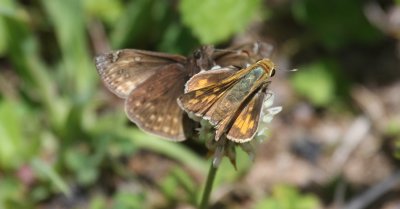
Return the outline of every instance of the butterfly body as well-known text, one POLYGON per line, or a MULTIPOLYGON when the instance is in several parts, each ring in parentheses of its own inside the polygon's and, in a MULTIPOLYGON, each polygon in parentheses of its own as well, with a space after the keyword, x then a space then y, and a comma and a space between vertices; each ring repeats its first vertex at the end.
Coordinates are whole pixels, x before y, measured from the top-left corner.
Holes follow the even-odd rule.
POLYGON ((183 109, 197 116, 207 120, 215 127, 216 131, 215 139, 219 140, 222 135, 226 134, 228 139, 239 142, 244 142, 250 140, 256 132, 264 98, 265 98, 267 86, 270 82, 269 79, 274 73, 274 65, 269 59, 264 59, 240 71, 230 71, 230 73, 226 73, 227 69, 223 68, 219 70, 209 71, 195 75, 188 81, 185 94, 180 97, 178 102, 183 109), (226 77, 221 76, 219 80, 208 80, 210 73, 216 77, 219 72, 226 77), (197 88, 196 84, 204 86, 203 88, 197 88))
POLYGON ((112 92, 125 100, 125 111, 129 119, 142 129, 153 134, 175 141, 181 141, 187 139, 187 133, 193 129, 190 124, 190 120, 176 102, 178 97, 184 93, 185 83, 194 75, 200 72, 206 72, 215 65, 226 66, 233 64, 241 66, 245 66, 254 60, 267 56, 270 52, 271 46, 267 44, 257 42, 225 50, 217 50, 210 46, 204 46, 195 51, 192 55, 187 57, 183 56, 142 50, 130 49, 125 49, 113 51, 99 55, 95 59, 97 70, 107 88, 112 92))

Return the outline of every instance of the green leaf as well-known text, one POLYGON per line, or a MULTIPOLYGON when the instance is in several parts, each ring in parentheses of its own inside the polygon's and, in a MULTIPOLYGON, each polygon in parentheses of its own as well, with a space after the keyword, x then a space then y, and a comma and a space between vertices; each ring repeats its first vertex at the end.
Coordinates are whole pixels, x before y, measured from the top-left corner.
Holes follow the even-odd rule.
POLYGON ((175 197, 177 193, 179 185, 176 178, 173 176, 169 175, 164 178, 159 186, 161 191, 166 198, 170 200, 172 200, 178 197, 175 197))
POLYGON ((84 17, 83 3, 79 0, 70 0, 66 1, 60 0, 51 0, 53 1, 42 0, 41 2, 44 6, 49 18, 52 22, 56 35, 56 37, 61 49, 63 62, 59 71, 61 82, 64 86, 60 86, 62 90, 67 92, 73 101, 86 101, 92 98, 94 89, 98 80, 92 59, 89 54, 86 32, 86 25, 84 17))
POLYGON ((382 34, 377 29, 372 26, 366 18, 363 9, 364 1, 360 0, 337 0, 331 1, 309 0, 299 0, 294 2, 293 7, 292 7, 294 16, 297 21, 308 27, 310 32, 307 36, 314 36, 321 41, 323 45, 329 49, 337 49, 348 44, 360 43, 361 44, 375 43, 382 38, 382 34))
POLYGON ((318 62, 299 68, 300 70, 294 74, 291 80, 294 87, 297 92, 301 95, 305 97, 310 100, 314 104, 320 106, 324 106, 329 104, 335 97, 335 81, 333 73, 335 66, 330 62, 325 62, 321 61, 323 62, 318 62))
POLYGON ((85 9, 86 14, 87 14, 101 18, 109 24, 112 24, 116 22, 116 21, 120 16, 123 9, 123 8, 122 4, 120 0, 84 0, 83 2, 85 9))
POLYGON ((51 183, 60 191, 64 193, 64 195, 68 196, 69 197, 71 193, 71 192, 67 184, 62 178, 60 175, 52 166, 45 162, 39 159, 34 159, 32 162, 32 166, 42 178, 50 180, 51 183))
POLYGON ((116 194, 113 199, 114 199, 114 204, 112 208, 123 209, 131 209, 142 208, 146 208, 144 204, 146 199, 145 195, 143 192, 139 194, 140 193, 132 193, 121 191, 116 194))
POLYGON ((7 39, 7 36, 10 35, 6 32, 8 31, 5 24, 4 20, 2 16, 5 15, 10 15, 14 13, 15 13, 16 7, 15 2, 11 0, 0 0, 0 55, 4 55, 6 53, 7 47, 9 47, 7 39))
POLYGON ((252 19, 257 11, 261 6, 261 0, 221 0, 217 1, 213 0, 204 0, 200 1, 194 0, 180 0, 179 10, 181 14, 183 23, 191 28, 192 32, 205 44, 215 43, 223 41, 227 39, 235 33, 242 31, 252 19))
POLYGON ((83 153, 78 149, 68 149, 65 154, 66 166, 74 172, 76 176, 77 180, 80 184, 87 185, 93 182, 97 178, 98 172, 97 168, 95 163, 93 163, 89 155, 85 153, 83 153))
POLYGON ((0 182, 0 208, 11 208, 10 206, 10 202, 19 201, 21 201, 21 193, 22 195, 24 189, 22 184, 21 183, 21 182, 14 178, 6 177, 1 176, 3 177, 2 178, 0 182))
POLYGON ((8 35, 7 36, 9 57, 13 65, 13 67, 24 82, 21 88, 26 91, 25 93, 33 97, 44 105, 49 116, 48 116, 54 126, 58 126, 63 117, 62 110, 63 106, 57 98, 55 91, 54 78, 52 77, 52 73, 45 65, 39 56, 39 45, 37 40, 27 23, 21 15, 6 15, 3 20, 6 26, 8 35))
POLYGON ((0 168, 7 169, 16 168, 26 161, 31 153, 33 153, 37 150, 35 146, 33 146, 35 142, 37 142, 35 133, 31 133, 31 130, 37 125, 33 122, 26 124, 26 120, 27 121, 34 117, 27 109, 27 108, 20 103, 16 103, 8 100, 0 101, 0 168))
POLYGON ((0 15, 0 56, 2 56, 4 55, 6 51, 8 46, 7 41, 7 32, 5 24, 3 19, 0 15))
POLYGON ((115 48, 122 48, 128 45, 141 45, 141 47, 146 44, 153 42, 161 37, 169 23, 169 18, 171 14, 170 7, 168 1, 142 0, 136 0, 127 4, 125 9, 113 28, 110 36, 112 45, 115 48))
POLYGON ((272 192, 272 196, 264 199, 257 203, 255 209, 278 209, 276 208, 283 209, 313 209, 318 208, 319 203, 317 198, 311 195, 301 195, 295 188, 287 186, 280 185, 275 187, 272 192))
POLYGON ((199 172, 204 173, 207 171, 208 166, 207 162, 188 149, 183 146, 182 144, 178 143, 171 142, 156 136, 148 134, 136 129, 125 129, 122 134, 127 138, 131 140, 138 148, 143 148, 147 149, 152 150, 158 153, 163 154, 174 159, 199 172))
POLYGON ((92 209, 105 209, 107 208, 107 204, 106 197, 103 196, 99 194, 98 194, 94 196, 90 201, 89 207, 87 208, 92 209))

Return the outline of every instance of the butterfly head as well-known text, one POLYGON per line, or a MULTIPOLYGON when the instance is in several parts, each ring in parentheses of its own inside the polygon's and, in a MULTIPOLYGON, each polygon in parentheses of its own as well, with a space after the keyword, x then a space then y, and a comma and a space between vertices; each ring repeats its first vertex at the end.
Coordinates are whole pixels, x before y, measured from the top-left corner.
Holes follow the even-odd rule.
POLYGON ((273 77, 275 74, 275 64, 269 59, 263 59, 259 60, 256 64, 262 67, 269 76, 269 77, 273 77))
POLYGON ((212 68, 215 64, 214 60, 212 59, 212 55, 216 49, 212 46, 210 45, 206 45, 201 47, 194 51, 192 55, 189 59, 189 65, 191 68, 190 73, 191 71, 190 76, 194 75, 202 70, 208 70, 212 68))

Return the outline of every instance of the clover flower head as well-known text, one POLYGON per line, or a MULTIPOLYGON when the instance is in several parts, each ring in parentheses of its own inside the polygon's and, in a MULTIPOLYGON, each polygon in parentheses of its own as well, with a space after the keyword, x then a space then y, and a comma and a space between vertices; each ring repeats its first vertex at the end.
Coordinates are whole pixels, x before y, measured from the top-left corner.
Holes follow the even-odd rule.
MULTIPOLYGON (((267 125, 272 121, 273 117, 277 114, 282 110, 282 106, 277 106, 273 107, 274 94, 272 92, 268 92, 268 94, 264 100, 259 122, 257 131, 253 139, 248 142, 243 143, 239 143, 229 140, 226 136, 222 136, 217 142, 214 137, 215 133, 213 126, 206 120, 200 120, 201 128, 199 128, 199 137, 201 140, 205 140, 208 149, 211 155, 213 155, 213 166, 217 168, 225 155, 228 158, 236 169, 236 153, 235 149, 237 145, 238 146, 249 155, 250 159, 253 160, 254 158, 257 145, 266 139, 268 135, 268 130, 267 125)), ((199 118, 192 115, 197 121, 199 118)))

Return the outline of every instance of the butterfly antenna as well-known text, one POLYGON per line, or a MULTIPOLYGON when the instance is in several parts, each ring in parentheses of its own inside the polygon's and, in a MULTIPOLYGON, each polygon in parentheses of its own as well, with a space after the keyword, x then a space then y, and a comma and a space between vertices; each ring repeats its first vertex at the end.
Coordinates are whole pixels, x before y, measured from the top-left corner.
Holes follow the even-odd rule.
POLYGON ((295 72, 299 70, 297 68, 289 69, 291 70, 286 69, 282 69, 276 68, 277 71, 282 71, 291 72, 295 72))

